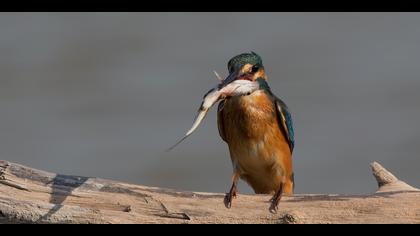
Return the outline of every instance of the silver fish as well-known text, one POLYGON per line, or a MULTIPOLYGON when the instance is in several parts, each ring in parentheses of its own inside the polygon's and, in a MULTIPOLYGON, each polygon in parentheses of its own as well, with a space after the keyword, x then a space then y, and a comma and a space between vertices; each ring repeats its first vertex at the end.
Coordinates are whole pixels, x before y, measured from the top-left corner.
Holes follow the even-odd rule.
POLYGON ((203 102, 201 104, 192 126, 187 132, 184 137, 182 137, 179 141, 166 150, 169 151, 174 148, 183 141, 194 132, 206 116, 211 107, 217 102, 224 99, 228 97, 237 96, 248 95, 255 91, 259 89, 259 85, 257 81, 241 80, 236 80, 222 87, 220 84, 206 93, 203 98, 203 102))

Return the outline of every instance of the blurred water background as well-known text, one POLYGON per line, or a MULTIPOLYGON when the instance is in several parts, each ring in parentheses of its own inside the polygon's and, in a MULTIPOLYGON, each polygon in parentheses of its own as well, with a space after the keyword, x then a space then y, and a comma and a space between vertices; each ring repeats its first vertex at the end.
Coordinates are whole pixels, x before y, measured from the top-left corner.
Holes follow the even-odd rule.
MULTIPOLYGON (((234 55, 252 50, 261 55, 270 79, 269 83, 274 93, 285 101, 292 111, 296 134, 294 164, 297 193, 363 193, 375 191, 376 184, 367 165, 376 159, 400 178, 416 186, 420 186, 420 134, 418 126, 420 119, 420 13, 0 13, 0 158, 54 172, 115 179, 134 183, 186 190, 223 192, 228 191, 232 171, 227 146, 219 137, 216 124, 216 110, 212 110, 200 128, 185 142, 169 153, 163 151, 181 137, 190 126, 204 93, 217 83, 212 71, 216 70, 222 75, 226 75, 226 63, 234 55)), ((243 182, 240 186, 240 193, 253 193, 243 182)))

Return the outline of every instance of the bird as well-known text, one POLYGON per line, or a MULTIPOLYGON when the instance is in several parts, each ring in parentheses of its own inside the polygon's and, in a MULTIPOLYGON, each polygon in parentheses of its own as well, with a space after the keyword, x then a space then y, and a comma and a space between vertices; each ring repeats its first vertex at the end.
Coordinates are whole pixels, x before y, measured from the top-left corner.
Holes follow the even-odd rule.
POLYGON ((292 117, 288 107, 281 99, 274 95, 268 84, 268 78, 261 57, 253 51, 249 53, 242 53, 230 59, 227 64, 229 75, 222 82, 222 87, 236 80, 243 80, 258 81, 259 89, 248 95, 227 97, 218 104, 217 113, 217 123, 219 134, 223 141, 227 143, 233 168, 232 183, 230 190, 225 196, 224 201, 226 207, 231 208, 233 198, 237 198, 237 183, 240 178, 248 183, 256 194, 272 194, 271 203, 269 208, 270 212, 276 212, 282 195, 292 195, 294 190, 294 174, 292 166, 292 155, 295 144, 294 130, 292 117))

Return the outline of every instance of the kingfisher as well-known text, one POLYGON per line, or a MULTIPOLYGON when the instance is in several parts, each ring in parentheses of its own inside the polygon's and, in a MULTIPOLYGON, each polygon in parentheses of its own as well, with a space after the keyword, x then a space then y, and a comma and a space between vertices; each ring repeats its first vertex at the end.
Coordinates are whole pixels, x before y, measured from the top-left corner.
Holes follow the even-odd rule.
POLYGON ((233 198, 237 197, 237 183, 240 178, 248 183, 253 189, 256 194, 272 194, 271 203, 269 208, 270 212, 276 212, 282 195, 292 195, 294 188, 294 175, 292 167, 292 155, 295 143, 293 123, 290 111, 286 104, 271 91, 261 57, 254 52, 237 55, 228 61, 227 65, 229 73, 226 79, 222 82, 222 86, 237 80, 243 80, 258 81, 259 89, 247 95, 227 97, 218 104, 217 115, 218 130, 221 138, 228 144, 233 169, 231 190, 225 195, 224 202, 226 207, 231 208, 233 198))

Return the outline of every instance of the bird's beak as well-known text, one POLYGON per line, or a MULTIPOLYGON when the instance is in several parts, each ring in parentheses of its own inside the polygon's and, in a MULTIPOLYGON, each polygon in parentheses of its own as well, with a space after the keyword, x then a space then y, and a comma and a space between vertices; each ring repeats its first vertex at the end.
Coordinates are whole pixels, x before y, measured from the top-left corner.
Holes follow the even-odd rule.
POLYGON ((239 71, 236 70, 234 71, 227 76, 225 80, 223 80, 219 87, 219 89, 220 89, 231 83, 237 79, 238 79, 239 75, 239 71))

